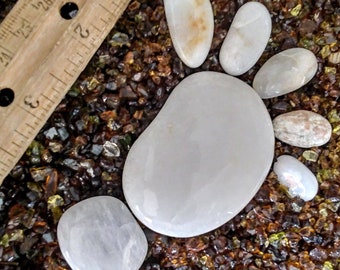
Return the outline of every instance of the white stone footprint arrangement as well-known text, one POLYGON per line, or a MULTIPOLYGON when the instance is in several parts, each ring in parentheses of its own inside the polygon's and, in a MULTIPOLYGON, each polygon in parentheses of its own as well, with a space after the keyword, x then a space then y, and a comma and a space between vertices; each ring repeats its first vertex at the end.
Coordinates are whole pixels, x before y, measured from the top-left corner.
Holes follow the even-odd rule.
MULTIPOLYGON (((128 155, 123 172, 123 191, 129 207, 137 219, 150 229, 162 234, 177 237, 190 237, 206 233, 224 224, 240 212, 257 192, 269 172, 274 156, 274 137, 290 145, 306 148, 323 145, 329 141, 331 134, 331 126, 327 120, 316 113, 305 111, 294 111, 278 116, 272 121, 262 99, 276 97, 298 89, 312 79, 318 69, 315 55, 302 47, 283 51, 269 59, 256 74, 252 87, 231 75, 239 75, 248 71, 258 60, 265 48, 271 32, 271 18, 266 8, 261 3, 249 2, 241 7, 235 17, 220 51, 220 63, 227 74, 207 71, 196 73, 187 77, 175 88, 158 115, 133 145, 128 155)), ((144 235, 138 224, 124 204, 113 198, 100 196, 85 200, 68 209, 58 223, 58 237, 61 251, 72 268, 82 270, 139 269, 147 252, 147 243, 144 235)), ((214 28, 212 7, 209 0, 164 0, 166 16, 172 40, 177 54, 187 66, 195 68, 203 63, 210 49, 214 28)), ((298 196, 305 201, 313 199, 319 189, 316 178, 310 170, 294 157, 285 155, 279 157, 272 168, 281 184, 287 187, 290 197, 298 196)))

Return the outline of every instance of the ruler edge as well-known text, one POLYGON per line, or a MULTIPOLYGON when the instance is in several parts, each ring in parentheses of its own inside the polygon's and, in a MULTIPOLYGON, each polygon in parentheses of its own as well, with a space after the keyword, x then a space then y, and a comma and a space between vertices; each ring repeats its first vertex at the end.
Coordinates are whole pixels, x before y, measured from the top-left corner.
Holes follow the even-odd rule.
MULTIPOLYGON (((20 153, 15 156, 14 160, 10 162, 12 166, 7 166, 1 158, 0 160, 0 166, 3 172, 4 171, 1 164, 5 164, 6 169, 6 173, 0 173, 0 187, 3 182, 8 176, 11 171, 20 160, 25 153, 30 144, 39 133, 45 124, 51 116, 64 97, 74 84, 81 74, 86 68, 98 50, 105 40, 105 39, 110 33, 113 29, 117 22, 125 11, 129 4, 131 0, 119 0, 119 4, 115 4, 120 13, 110 13, 110 18, 108 26, 107 24, 107 29, 104 30, 105 34, 101 35, 100 42, 97 42, 96 46, 93 49, 93 51, 84 62, 82 68, 79 68, 77 73, 72 81, 72 83, 68 83, 65 87, 65 91, 61 98, 56 102, 54 106, 45 117, 46 119, 35 131, 31 136, 30 140, 27 140, 26 146, 20 153)), ((21 1, 19 0, 13 8, 21 1)), ((72 24, 69 25, 68 32, 72 24)), ((100 5, 100 1, 96 4, 100 5)))

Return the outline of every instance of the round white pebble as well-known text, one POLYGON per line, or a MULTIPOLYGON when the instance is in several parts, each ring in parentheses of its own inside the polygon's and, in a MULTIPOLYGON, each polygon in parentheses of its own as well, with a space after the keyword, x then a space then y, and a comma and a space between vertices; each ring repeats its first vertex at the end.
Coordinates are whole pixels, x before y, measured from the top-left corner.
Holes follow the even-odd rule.
POLYGON ((256 2, 248 2, 241 7, 237 12, 235 16, 225 39, 222 45, 220 53, 220 62, 224 70, 231 75, 237 76, 246 72, 257 62, 264 50, 269 39, 271 31, 271 18, 267 9, 263 4, 256 2))
POLYGON ((318 192, 318 183, 316 178, 312 172, 302 163, 294 157, 286 155, 281 155, 274 164, 273 170, 276 174, 280 183, 284 186, 288 188, 288 192, 290 196, 295 197, 297 196, 306 201, 312 200, 318 192))
POLYGON ((214 30, 214 21, 213 12, 210 0, 164 0, 164 5, 167 22, 174 47, 176 52, 181 60, 188 66, 192 68, 196 68, 202 64, 208 55, 211 46, 214 30))
POLYGON ((276 117, 273 121, 274 132, 276 138, 290 145, 304 148, 308 148, 316 146, 320 146, 326 144, 330 140, 332 132, 332 127, 328 120, 322 116, 316 113, 310 111, 302 110, 297 110, 280 115, 276 117))
POLYGON ((219 227, 239 213, 256 193, 262 184, 272 164, 274 148, 274 137, 271 119, 263 102, 252 88, 240 80, 226 74, 214 72, 199 72, 184 79, 173 91, 158 115, 133 145, 127 157, 123 173, 123 189, 128 205, 138 219, 152 230, 166 235, 178 237, 189 237, 202 234, 219 227))
POLYGON ((292 48, 281 52, 273 56, 260 68, 255 77, 253 82, 253 86, 261 98, 270 98, 280 96, 296 90, 310 81, 314 76, 317 70, 317 60, 314 54, 309 50, 302 48, 292 48))
POLYGON ((109 196, 99 196, 87 199, 80 202, 69 208, 62 216, 58 224, 57 233, 60 248, 64 257, 72 269, 77 270, 110 270, 114 269, 121 270, 138 270, 144 261, 147 251, 147 241, 145 235, 128 209, 120 200, 109 196))

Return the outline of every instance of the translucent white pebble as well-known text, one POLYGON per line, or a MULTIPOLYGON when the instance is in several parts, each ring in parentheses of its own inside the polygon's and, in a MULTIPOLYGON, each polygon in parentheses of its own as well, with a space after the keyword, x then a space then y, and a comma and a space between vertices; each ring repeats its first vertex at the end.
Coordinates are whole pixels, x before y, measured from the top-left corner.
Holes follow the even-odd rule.
POLYGON ((312 200, 318 192, 318 183, 316 178, 312 172, 302 163, 294 157, 286 155, 281 155, 274 164, 273 170, 276 174, 280 183, 284 186, 288 188, 288 193, 293 197, 297 196, 306 201, 312 200))
POLYGON ((256 2, 248 2, 241 7, 237 12, 221 48, 220 55, 220 62, 225 72, 235 76, 241 75, 247 71, 257 62, 264 50, 269 39, 271 31, 271 18, 267 9, 263 4, 256 2))
POLYGON ((71 268, 75 270, 128 270, 138 270, 144 261, 147 251, 147 241, 145 235, 128 209, 122 202, 115 198, 108 196, 100 196, 87 199, 80 202, 69 208, 62 216, 58 224, 57 233, 60 248, 63 255, 71 268))
POLYGON ((281 52, 273 56, 260 68, 255 77, 253 83, 253 87, 260 96, 262 98, 270 98, 280 96, 296 90, 304 85, 313 78, 317 70, 317 60, 314 54, 309 50, 302 48, 292 48, 281 52))
POLYGON ((316 113, 310 111, 304 110, 298 110, 278 115, 273 121, 273 125, 275 136, 278 139, 288 144, 299 147, 308 148, 325 144, 330 140, 332 132, 332 127, 328 120, 322 116, 316 113))
POLYGON ((128 205, 138 219, 151 229, 162 234, 177 237, 189 237, 202 234, 212 230, 223 224, 238 214, 252 198, 262 184, 272 163, 274 147, 274 137, 271 119, 263 102, 253 89, 240 80, 226 74, 214 72, 199 72, 184 79, 173 91, 158 115, 132 146, 128 154, 123 172, 123 189, 128 205))
POLYGON ((212 41, 214 29, 214 23, 213 12, 210 0, 164 0, 164 5, 167 22, 174 47, 181 60, 188 66, 192 68, 196 68, 202 64, 208 55, 212 41))

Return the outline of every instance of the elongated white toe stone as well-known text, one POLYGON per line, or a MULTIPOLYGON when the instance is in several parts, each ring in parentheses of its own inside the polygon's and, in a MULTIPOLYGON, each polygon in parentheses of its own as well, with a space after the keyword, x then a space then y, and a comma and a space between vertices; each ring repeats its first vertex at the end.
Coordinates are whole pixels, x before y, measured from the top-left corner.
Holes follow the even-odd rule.
POLYGON ((98 196, 79 202, 67 210, 62 216, 59 222, 57 230, 58 239, 61 252, 72 269, 77 270, 110 270, 114 269, 121 270, 138 270, 144 261, 147 251, 147 241, 145 235, 128 209, 122 202, 115 198, 108 196, 98 196))
POLYGON ((171 37, 175 50, 182 61, 188 66, 192 68, 196 68, 202 64, 208 55, 212 41, 214 29, 214 21, 212 8, 210 0, 164 0, 165 13, 171 37))
POLYGON ((284 186, 288 188, 288 192, 290 196, 295 197, 297 196, 306 201, 313 199, 317 193, 318 189, 318 183, 316 178, 312 172, 302 163, 294 157, 286 155, 281 155, 277 160, 274 165, 273 170, 276 174, 280 183, 284 186))
POLYGON ((246 72, 258 61, 266 46, 270 36, 272 23, 270 15, 267 9, 263 4, 256 2, 248 2, 241 7, 237 12, 220 50, 220 62, 224 70, 231 75, 237 76, 246 72))
POLYGON ((273 121, 273 125, 275 136, 278 139, 290 145, 304 148, 308 148, 325 144, 330 140, 332 132, 332 128, 330 124, 327 119, 316 113, 310 111, 302 110, 297 110, 277 116, 273 121))
POLYGON ((314 54, 309 50, 302 48, 292 48, 281 52, 273 56, 260 68, 255 77, 253 83, 253 87, 260 96, 262 98, 270 98, 283 95, 296 90, 310 81, 314 76, 317 70, 317 60, 314 54))
POLYGON ((137 218, 152 230, 166 235, 178 237, 189 237, 202 234, 217 228, 238 214, 252 198, 262 184, 272 163, 274 148, 274 137, 271 119, 263 102, 252 88, 240 80, 226 74, 214 72, 199 72, 184 79, 173 91, 158 115, 132 146, 125 163, 123 174, 123 190, 128 204, 137 218))

